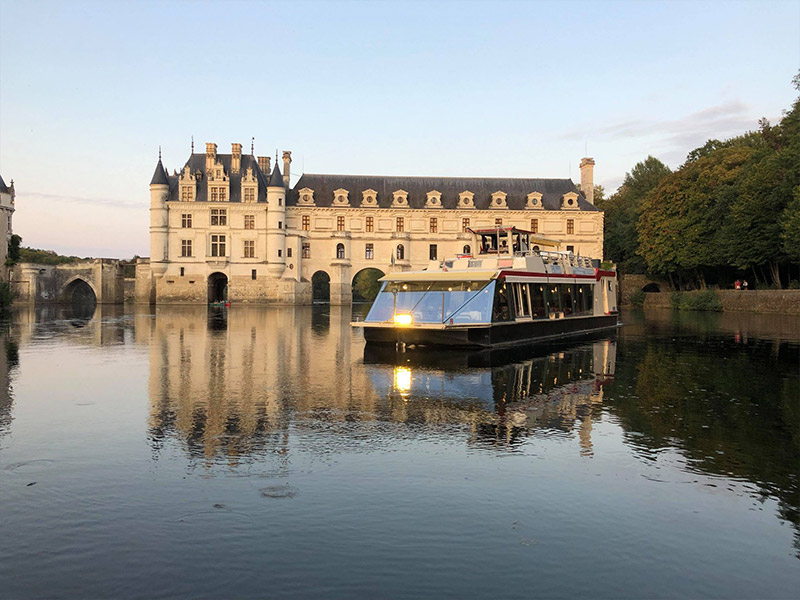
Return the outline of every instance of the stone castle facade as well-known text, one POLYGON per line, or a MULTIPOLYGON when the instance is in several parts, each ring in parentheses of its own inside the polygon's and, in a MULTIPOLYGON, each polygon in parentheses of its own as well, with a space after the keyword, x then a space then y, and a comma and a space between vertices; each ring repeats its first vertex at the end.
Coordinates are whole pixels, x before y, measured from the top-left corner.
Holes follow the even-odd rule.
POLYGON ((0 265, 5 265, 8 253, 8 243, 13 232, 12 225, 12 219, 15 208, 15 192, 13 179, 11 180, 10 185, 6 185, 1 176, 0 179, 0 265))
POLYGON ((603 255, 603 212, 593 205, 593 158, 582 159, 580 189, 569 179, 412 177, 305 174, 290 188, 291 152, 283 152, 283 171, 267 157, 243 154, 241 144, 232 144, 231 154, 218 154, 216 144, 208 143, 205 154, 192 153, 180 171, 169 176, 160 157, 150 184, 150 257, 137 264, 136 300, 140 302, 171 303, 202 303, 225 300, 235 303, 306 304, 312 302, 312 279, 329 279, 331 304, 350 304, 354 277, 364 269, 373 268, 385 272, 426 268, 430 260, 474 252, 470 229, 514 226, 562 241, 562 249, 597 258, 603 255))

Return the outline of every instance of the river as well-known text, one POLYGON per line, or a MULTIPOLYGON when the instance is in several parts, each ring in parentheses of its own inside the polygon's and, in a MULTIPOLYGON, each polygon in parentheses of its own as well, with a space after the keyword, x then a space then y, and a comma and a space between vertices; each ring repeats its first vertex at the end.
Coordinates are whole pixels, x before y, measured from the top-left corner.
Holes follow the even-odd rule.
POLYGON ((362 331, 350 329, 351 307, 168 307, 127 309, 100 306, 86 310, 65 308, 17 309, 0 325, 0 596, 7 598, 534 598, 791 598, 800 585, 800 318, 724 313, 628 312, 617 333, 566 343, 495 352, 365 351, 362 331))

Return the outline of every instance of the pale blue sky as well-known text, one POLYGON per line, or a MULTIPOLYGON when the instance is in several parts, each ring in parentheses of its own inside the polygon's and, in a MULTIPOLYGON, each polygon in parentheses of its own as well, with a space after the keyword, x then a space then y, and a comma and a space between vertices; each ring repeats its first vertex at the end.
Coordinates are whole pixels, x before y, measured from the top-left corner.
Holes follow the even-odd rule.
POLYGON ((7 183, 14 178, 18 193, 15 230, 27 245, 83 255, 124 257, 148 254, 149 183, 161 144, 166 168, 180 168, 188 157, 192 134, 199 152, 212 140, 226 153, 234 141, 248 149, 254 136, 256 153, 274 155, 275 149, 293 150, 293 174, 318 173, 579 178, 577 165, 585 150, 596 159, 595 179, 613 193, 630 167, 651 153, 673 167, 708 139, 729 137, 757 127, 760 116, 776 121, 796 97, 790 81, 800 67, 800 2, 345 2, 45 2, 0 0, 0 173, 7 183))

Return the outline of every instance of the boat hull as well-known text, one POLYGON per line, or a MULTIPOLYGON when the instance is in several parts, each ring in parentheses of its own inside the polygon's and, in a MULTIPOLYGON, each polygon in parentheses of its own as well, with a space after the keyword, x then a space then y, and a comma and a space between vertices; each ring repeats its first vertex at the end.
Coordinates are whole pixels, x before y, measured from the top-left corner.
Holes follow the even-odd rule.
POLYGON ((600 330, 616 328, 618 321, 618 315, 610 315, 574 317, 570 318, 507 322, 471 327, 426 328, 422 327, 364 326, 364 335, 366 342, 374 344, 395 344, 461 347, 495 347, 520 343, 553 340, 584 335, 600 330))

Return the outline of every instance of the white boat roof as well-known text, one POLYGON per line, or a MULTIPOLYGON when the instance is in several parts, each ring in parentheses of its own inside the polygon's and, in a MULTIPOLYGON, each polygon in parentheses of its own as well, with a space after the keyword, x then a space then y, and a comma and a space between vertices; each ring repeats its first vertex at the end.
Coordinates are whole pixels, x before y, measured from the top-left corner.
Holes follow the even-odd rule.
POLYGON ((390 273, 379 279, 379 281, 388 282, 394 281, 398 282, 413 281, 488 281, 495 277, 502 269, 483 270, 471 269, 453 269, 455 270, 416 271, 396 272, 390 273))

